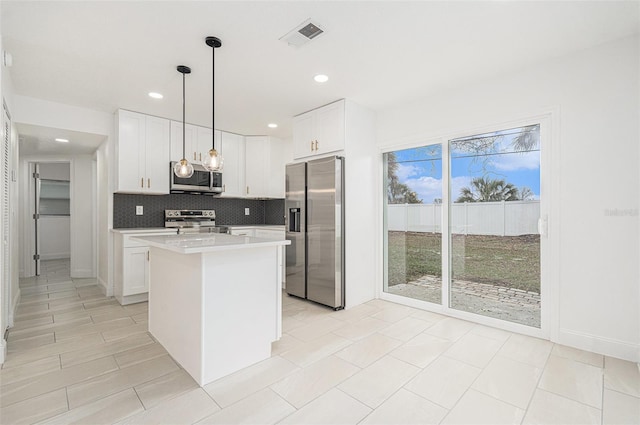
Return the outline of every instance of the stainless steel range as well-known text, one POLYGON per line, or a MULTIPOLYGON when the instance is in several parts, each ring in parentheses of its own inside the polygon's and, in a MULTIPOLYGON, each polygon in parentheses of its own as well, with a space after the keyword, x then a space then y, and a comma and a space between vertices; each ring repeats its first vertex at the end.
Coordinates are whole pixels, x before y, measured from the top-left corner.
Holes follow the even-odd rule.
POLYGON ((215 210, 165 210, 165 228, 177 228, 179 233, 228 233, 228 226, 216 226, 215 219, 216 217, 215 210))

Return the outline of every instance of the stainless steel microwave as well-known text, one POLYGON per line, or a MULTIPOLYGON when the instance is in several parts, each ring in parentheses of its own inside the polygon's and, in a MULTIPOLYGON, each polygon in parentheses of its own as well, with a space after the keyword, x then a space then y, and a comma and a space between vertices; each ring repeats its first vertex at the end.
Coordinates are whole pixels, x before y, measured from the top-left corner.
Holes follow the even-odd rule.
POLYGON ((170 163, 170 193, 196 193, 218 195, 223 192, 222 173, 216 172, 210 172, 201 165, 197 164, 193 164, 194 172, 192 176, 188 178, 181 178, 176 176, 173 171, 173 168, 176 162, 174 161, 170 163))

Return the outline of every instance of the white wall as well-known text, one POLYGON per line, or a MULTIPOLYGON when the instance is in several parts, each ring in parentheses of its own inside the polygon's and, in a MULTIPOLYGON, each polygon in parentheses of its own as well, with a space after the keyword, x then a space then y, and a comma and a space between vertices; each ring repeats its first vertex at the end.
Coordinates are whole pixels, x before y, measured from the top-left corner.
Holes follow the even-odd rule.
POLYGON ((547 282, 554 299, 545 307, 555 310, 551 315, 550 336, 553 341, 640 362, 640 326, 638 314, 640 306, 638 257, 639 149, 639 40, 636 36, 553 60, 519 72, 467 87, 441 93, 416 102, 385 110, 378 114, 377 145, 384 147, 477 129, 550 111, 553 130, 552 140, 543 140, 543 150, 551 148, 552 158, 542 167, 553 172, 552 191, 547 195, 552 213, 549 219, 549 239, 558 255, 550 261, 554 273, 547 282))
MULTIPOLYGON (((9 245, 0 247, 0 255, 4 249, 9 249, 10 264, 0 264, 0 276, 4 275, 1 271, 6 267, 10 267, 10 277, 9 281, 0 280, 0 329, 4 330, 8 326, 12 326, 15 309, 20 298, 18 279, 19 260, 18 249, 19 234, 18 219, 18 183, 12 179, 18 168, 18 139, 14 123, 13 104, 13 85, 8 71, 0 62, 0 100, 5 101, 12 119, 10 139, 9 160, 12 177, 10 187, 9 211, 10 215, 9 245)), ((4 361, 6 346, 4 339, 0 339, 0 364, 4 361)), ((4 45, 0 36, 0 52, 4 52, 4 45)))

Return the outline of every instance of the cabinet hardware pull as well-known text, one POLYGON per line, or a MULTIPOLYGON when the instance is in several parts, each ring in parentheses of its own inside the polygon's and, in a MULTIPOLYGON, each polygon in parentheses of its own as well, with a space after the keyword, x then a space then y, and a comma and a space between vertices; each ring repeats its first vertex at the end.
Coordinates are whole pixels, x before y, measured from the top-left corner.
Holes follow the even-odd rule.
POLYGON ((203 154, 199 153, 199 161, 202 161, 202 155, 203 154))
POLYGON ((223 184, 223 188, 222 191, 225 192, 226 190, 226 186, 227 185, 223 184))
POLYGON ((151 260, 150 259, 150 255, 148 250, 147 252, 147 261, 151 260))
POLYGON ((314 149, 314 142, 312 139, 311 144, 311 151, 315 150, 314 149))
POLYGON ((144 178, 141 178, 141 187, 144 188, 144 178))
POLYGON ((148 188, 150 188, 150 178, 148 178, 148 188))
POLYGON ((246 193, 249 194, 249 186, 247 186, 246 189, 246 193))
POLYGON ((193 159, 195 162, 196 158, 197 153, 195 152, 193 152, 193 159))
POLYGON ((315 151, 319 150, 318 149, 318 142, 316 139, 315 144, 315 151))

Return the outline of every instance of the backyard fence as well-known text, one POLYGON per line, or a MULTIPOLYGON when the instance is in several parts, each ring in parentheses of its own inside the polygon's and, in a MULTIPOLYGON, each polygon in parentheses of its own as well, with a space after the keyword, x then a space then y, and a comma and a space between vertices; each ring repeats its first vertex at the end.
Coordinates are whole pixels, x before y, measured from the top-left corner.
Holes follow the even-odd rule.
MULTIPOLYGON (((538 219, 540 215, 540 208, 539 201, 502 201, 493 202, 454 203, 451 207, 451 225, 452 233, 461 234, 484 235, 513 236, 538 233, 538 219)), ((388 206, 387 222, 389 231, 432 232, 441 233, 442 204, 397 204, 388 206)))

